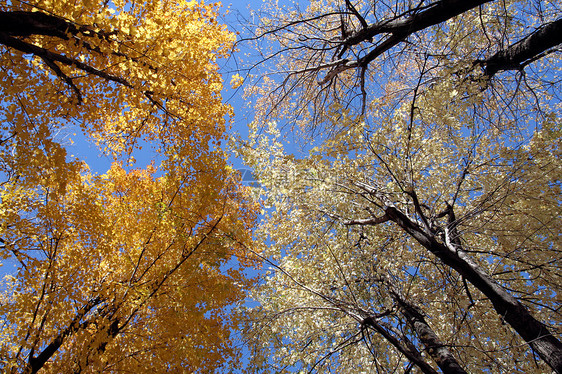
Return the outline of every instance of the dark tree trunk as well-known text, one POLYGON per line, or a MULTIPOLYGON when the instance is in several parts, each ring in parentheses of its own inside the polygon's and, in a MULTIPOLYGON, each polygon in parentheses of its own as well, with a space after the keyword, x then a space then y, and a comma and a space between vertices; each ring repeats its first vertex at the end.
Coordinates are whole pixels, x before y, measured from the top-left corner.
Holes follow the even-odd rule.
POLYGON ((61 18, 40 12, 12 11, 13 12, 0 11, 0 32, 8 34, 12 36, 19 36, 26 37, 32 35, 44 35, 53 36, 67 40, 69 38, 66 32, 74 34, 80 30, 76 25, 61 18))
POLYGON ((420 310, 413 304, 404 298, 400 293, 396 286, 387 281, 391 294, 394 300, 407 320, 409 325, 413 329, 428 353, 445 374, 467 374, 447 347, 440 339, 436 333, 426 321, 424 316, 420 310))
POLYGON ((562 374, 562 343, 540 322, 533 317, 525 306, 512 296, 508 292, 461 250, 455 250, 437 241, 433 235, 426 233, 423 229, 394 207, 387 207, 386 216, 397 224, 444 263, 454 269, 479 290, 490 300, 498 314, 518 333, 547 364, 559 374, 562 374))
POLYGON ((425 374, 438 374, 424 359, 414 346, 404 337, 397 338, 388 331, 373 317, 368 317, 363 321, 363 325, 371 328, 381 335, 391 344, 401 352, 409 361, 415 365, 425 374))

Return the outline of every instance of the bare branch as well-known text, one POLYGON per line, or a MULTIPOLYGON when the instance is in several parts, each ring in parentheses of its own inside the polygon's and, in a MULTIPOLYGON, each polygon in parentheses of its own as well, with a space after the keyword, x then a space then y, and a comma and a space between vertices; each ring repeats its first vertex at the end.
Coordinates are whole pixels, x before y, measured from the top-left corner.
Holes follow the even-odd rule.
POLYGON ((419 31, 434 25, 444 22, 469 10, 477 7, 493 0, 472 0, 468 1, 458 0, 442 0, 434 3, 421 12, 412 14, 403 19, 396 19, 384 20, 370 25, 361 29, 342 41, 342 45, 349 46, 356 45, 362 42, 371 40, 375 36, 382 34, 389 34, 389 36, 363 56, 354 61, 350 61, 346 60, 328 72, 320 84, 325 84, 343 71, 359 67, 365 67, 377 58, 397 45, 411 35, 419 31))

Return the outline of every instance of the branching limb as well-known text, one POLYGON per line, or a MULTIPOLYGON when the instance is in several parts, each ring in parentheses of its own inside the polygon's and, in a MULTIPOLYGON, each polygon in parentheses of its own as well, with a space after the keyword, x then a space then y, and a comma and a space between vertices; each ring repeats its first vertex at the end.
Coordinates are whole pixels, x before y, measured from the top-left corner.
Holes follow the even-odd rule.
POLYGON ((444 22, 469 10, 491 1, 491 0, 442 0, 431 4, 423 10, 412 14, 407 13, 407 17, 403 18, 384 20, 367 26, 352 34, 341 43, 347 47, 371 40, 374 37, 381 34, 389 34, 382 42, 378 44, 365 55, 354 61, 347 61, 337 66, 328 72, 320 84, 325 84, 331 80, 337 75, 346 70, 361 67, 366 67, 374 60, 400 43, 413 34, 434 25, 444 22))
POLYGON ((87 302, 77 314, 68 326, 59 333, 41 352, 38 356, 34 357, 32 351, 30 354, 28 364, 24 371, 27 374, 33 374, 38 372, 53 355, 57 352, 68 336, 86 326, 82 320, 90 311, 102 302, 102 298, 96 297, 87 302))
POLYGON ((113 81, 131 89, 133 87, 131 83, 124 79, 102 71, 75 59, 64 56, 46 49, 10 36, 6 33, 0 32, 0 43, 17 50, 23 53, 27 53, 35 55, 43 59, 47 59, 51 61, 56 61, 68 66, 72 66, 90 74, 97 76, 108 81, 113 81))
MULTIPOLYGON (((106 80, 117 83, 129 88, 133 88, 133 84, 124 78, 113 75, 77 60, 48 50, 16 37, 27 37, 33 35, 53 36, 67 41, 72 37, 77 38, 77 42, 84 46, 88 50, 99 54, 103 54, 102 50, 98 47, 93 46, 85 40, 79 40, 79 36, 97 37, 107 41, 111 41, 111 37, 119 31, 107 32, 95 31, 85 26, 79 25, 59 17, 39 12, 14 11, 12 12, 0 12, 0 43, 23 53, 29 53, 41 58, 54 74, 67 84, 75 94, 79 105, 83 100, 81 93, 70 77, 64 73, 57 63, 73 67, 106 80)), ((142 92, 147 99, 155 106, 172 116, 177 117, 166 109, 162 103, 155 98, 152 91, 147 90, 142 92)), ((112 55, 135 61, 138 59, 117 51, 112 51, 112 55)), ((144 62, 139 63, 147 66, 154 71, 158 69, 144 62)))
POLYGON ((62 71, 56 63, 48 58, 49 57, 40 56, 41 58, 50 69, 62 80, 73 90, 76 96, 78 104, 81 104, 83 101, 82 95, 80 91, 76 86, 73 81, 69 76, 62 72, 62 71))
POLYGON ((553 48, 562 43, 562 18, 543 26, 507 48, 499 51, 489 58, 475 63, 485 66, 485 74, 488 78, 492 78, 496 73, 506 70, 521 70, 528 64, 536 60, 537 56, 544 56, 545 52, 553 48))
POLYGON ((446 265, 454 269, 469 282, 483 293, 490 300, 498 314, 503 317, 546 363, 558 373, 562 373, 562 344, 549 330, 545 325, 532 316, 528 309, 523 305, 467 255, 464 251, 451 248, 441 243, 432 235, 427 233, 416 223, 394 207, 388 207, 385 214, 424 247, 436 256, 446 265))
MULTIPOLYGON (((389 332, 384 325, 375 318, 371 317, 367 317, 362 322, 363 325, 374 330, 382 336, 386 340, 419 368, 424 374, 438 374, 423 358, 420 353, 410 341, 406 337, 402 336, 400 340, 389 332), (406 344, 402 344, 402 340, 406 339, 406 344)), ((390 327, 392 326, 385 326, 390 327)))
POLYGON ((344 41, 345 45, 355 45, 361 42, 366 41, 377 35, 384 33, 388 33, 397 36, 401 36, 404 38, 426 28, 446 21, 469 10, 477 7, 493 0, 442 0, 431 4, 423 10, 412 15, 408 13, 406 17, 399 19, 382 20, 358 31, 344 41))

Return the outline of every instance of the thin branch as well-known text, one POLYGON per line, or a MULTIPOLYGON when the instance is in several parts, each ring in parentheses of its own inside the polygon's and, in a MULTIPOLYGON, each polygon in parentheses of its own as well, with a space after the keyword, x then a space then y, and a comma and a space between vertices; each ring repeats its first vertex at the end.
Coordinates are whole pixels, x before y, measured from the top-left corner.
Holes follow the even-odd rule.
POLYGON ((76 96, 78 104, 81 104, 83 101, 82 95, 79 89, 77 88, 72 79, 62 72, 58 65, 47 57, 43 56, 39 56, 52 71, 71 88, 74 92, 76 96))

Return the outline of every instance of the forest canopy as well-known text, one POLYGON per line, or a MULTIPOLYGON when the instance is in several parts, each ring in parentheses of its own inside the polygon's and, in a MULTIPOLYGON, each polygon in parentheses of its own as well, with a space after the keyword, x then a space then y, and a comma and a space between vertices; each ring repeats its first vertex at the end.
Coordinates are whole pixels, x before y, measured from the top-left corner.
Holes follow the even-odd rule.
POLYGON ((0 369, 4 372, 210 372, 240 357, 230 335, 238 323, 226 309, 243 298, 251 282, 242 271, 249 263, 244 248, 252 246, 250 232, 255 220, 255 208, 226 159, 222 146, 232 109, 223 102, 217 60, 229 56, 235 36, 217 21, 219 4, 160 0, 144 1, 40 1, 0 1, 0 179, 0 255, 17 269, 3 278, 0 311, 0 369), (71 142, 84 138, 97 147, 96 151, 114 160, 110 169, 100 174, 91 171, 71 142), (147 165, 136 164, 134 157, 144 147, 154 160, 147 165))
POLYGON ((561 162, 561 80, 562 10, 559 4, 543 0, 458 0, 412 1, 314 0, 304 3, 267 2, 244 23, 239 39, 220 22, 220 4, 167 0, 128 1, 0 0, 0 257, 16 268, 2 280, 0 300, 0 370, 12 373, 135 372, 378 373, 562 373, 561 162), (243 87, 254 118, 247 138, 234 140, 226 135, 234 112, 222 97, 223 79, 219 65, 238 48, 255 53, 230 80, 232 88, 243 87), (72 144, 74 140, 93 144, 96 152, 114 161, 108 170, 96 173, 72 144), (257 183, 242 187, 238 173, 228 164, 227 142, 252 169, 257 183), (264 266, 256 280, 248 268, 264 266), (151 158, 147 165, 135 161, 136 155, 151 158))
POLYGON ((256 47, 260 61, 249 65, 250 82, 247 93, 257 111, 249 140, 240 144, 239 151, 255 170, 267 210, 257 232, 271 270, 253 294, 261 305, 249 310, 246 337, 253 345, 254 372, 421 372, 425 373, 516 372, 527 373, 562 372, 561 315, 560 179, 562 171, 560 145, 562 8, 548 1, 406 1, 380 2, 321 0, 283 6, 271 1, 248 28, 247 42, 256 47), (294 155, 293 139, 304 149, 294 155))

